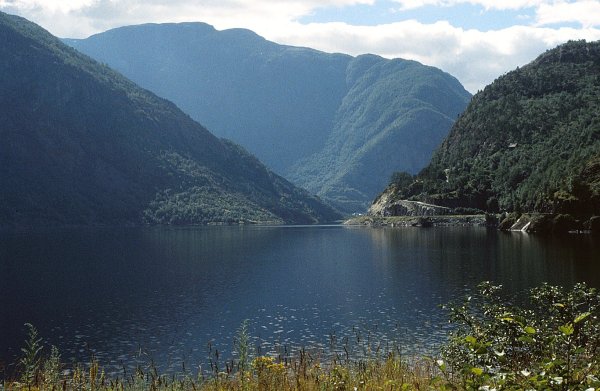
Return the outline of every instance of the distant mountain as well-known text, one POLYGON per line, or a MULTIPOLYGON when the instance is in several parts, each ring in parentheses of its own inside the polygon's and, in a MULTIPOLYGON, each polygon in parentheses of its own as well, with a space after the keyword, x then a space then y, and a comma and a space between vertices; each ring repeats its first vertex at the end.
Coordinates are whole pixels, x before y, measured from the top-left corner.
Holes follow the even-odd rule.
POLYGON ((290 172, 289 178, 304 187, 325 197, 343 210, 350 211, 362 211, 386 184, 397 166, 412 173, 416 173, 429 162, 432 153, 439 145, 470 97, 455 79, 437 69, 424 66, 416 62, 397 59, 389 60, 370 55, 364 55, 351 60, 347 68, 347 81, 350 88, 336 113, 336 121, 323 150, 297 162, 290 172))
POLYGON ((118 70, 134 81, 173 102, 217 134, 240 143, 274 170, 347 211, 364 210, 370 201, 389 179, 392 166, 415 173, 422 168, 448 131, 459 113, 465 108, 470 96, 455 78, 436 69, 410 61, 385 59, 370 55, 355 58, 344 54, 329 54, 310 49, 280 45, 270 42, 248 30, 236 29, 220 31, 201 23, 125 26, 81 40, 64 40, 70 45, 118 70))
POLYGON ((0 225, 149 223, 190 224, 245 222, 306 223, 329 221, 339 217, 332 209, 268 170, 255 158, 233 143, 218 139, 172 104, 137 86, 117 73, 69 47, 36 25, 21 18, 0 13, 0 174, 0 225))
POLYGON ((492 212, 503 211, 565 213, 577 215, 600 215, 600 42, 577 41, 564 44, 541 55, 531 63, 500 77, 475 96, 427 167, 415 179, 407 174, 395 174, 395 180, 379 199, 395 200, 407 198, 444 206, 475 208, 492 212))
POLYGON ((322 146, 333 124, 335 112, 346 92, 345 69, 351 57, 346 55, 322 53, 314 50, 279 45, 268 41, 248 30, 236 29, 217 31, 212 26, 201 23, 183 23, 179 24, 150 24, 118 28, 80 40, 63 40, 68 44, 98 60, 109 65, 140 85, 172 101, 219 136, 228 138, 241 144, 278 173, 284 173, 297 159, 318 151, 322 146))

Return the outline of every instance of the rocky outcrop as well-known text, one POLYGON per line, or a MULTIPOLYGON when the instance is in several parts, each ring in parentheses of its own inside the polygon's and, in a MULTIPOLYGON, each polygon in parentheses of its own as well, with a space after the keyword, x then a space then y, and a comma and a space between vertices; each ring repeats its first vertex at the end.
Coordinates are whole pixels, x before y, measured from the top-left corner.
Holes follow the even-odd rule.
POLYGON ((429 216, 425 217, 421 216, 391 216, 385 217, 369 215, 353 217, 342 224, 349 226, 387 227, 397 228, 404 227, 432 227, 480 226, 497 227, 497 225, 490 224, 485 215, 465 215, 429 216))
POLYGON ((525 215, 523 215, 511 226, 509 230, 512 231, 517 231, 528 232, 529 227, 530 227, 532 222, 530 217, 525 215))
POLYGON ((427 216, 450 215, 452 210, 450 208, 434 205, 416 201, 402 200, 395 200, 393 201, 389 198, 388 193, 384 193, 380 198, 373 203, 369 210, 369 215, 386 217, 389 216, 427 216))
POLYGON ((506 217, 501 223, 499 229, 507 231, 519 231, 529 233, 548 234, 585 233, 593 232, 592 225, 595 218, 593 217, 587 221, 579 220, 572 216, 567 214, 551 214, 535 213, 533 214, 523 214, 516 219, 514 214, 506 217))

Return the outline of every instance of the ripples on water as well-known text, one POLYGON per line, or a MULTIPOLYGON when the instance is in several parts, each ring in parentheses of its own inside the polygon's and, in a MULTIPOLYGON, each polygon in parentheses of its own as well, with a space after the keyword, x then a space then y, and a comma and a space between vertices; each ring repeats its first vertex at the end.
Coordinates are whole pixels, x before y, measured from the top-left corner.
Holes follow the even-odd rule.
POLYGON ((405 355, 432 354, 448 332, 445 315, 438 305, 461 298, 483 279, 504 284, 513 294, 545 281, 568 285, 581 280, 599 287, 598 244, 585 235, 555 241, 521 234, 504 234, 479 228, 399 229, 344 228, 336 227, 211 227, 187 229, 156 228, 107 230, 71 230, 2 234, 0 243, 5 251, 0 264, 3 277, 3 312, 7 338, 0 342, 0 359, 13 363, 25 338, 23 322, 32 322, 49 344, 57 345, 66 361, 88 362, 93 355, 108 371, 130 370, 153 361, 164 371, 181 371, 183 362, 190 368, 205 367, 218 349, 221 362, 231 358, 236 332, 244 319, 248 319, 255 354, 289 355, 306 346, 323 355, 347 353, 355 358, 395 348, 405 355))
MULTIPOLYGON (((331 306, 290 308, 279 304, 274 308, 259 308, 255 316, 248 318, 253 351, 254 355, 293 356, 302 348, 309 348, 322 356, 345 355, 346 351, 354 359, 383 355, 391 350, 406 355, 434 353, 436 344, 445 337, 445 329, 427 321, 411 330, 397 321, 407 317, 392 306, 384 309, 381 302, 366 302, 368 307, 359 316, 350 311, 345 313, 347 306, 331 306), (345 323, 340 322, 340 318, 347 319, 345 323)), ((103 322, 99 324, 82 322, 75 328, 68 322, 50 329, 50 334, 56 336, 64 356, 86 361, 93 356, 111 372, 120 373, 124 365, 130 372, 139 365, 145 366, 152 362, 157 363, 159 368, 169 371, 180 371, 183 363, 207 367, 209 357, 214 360, 214 351, 219 349, 221 363, 233 355, 232 349, 237 330, 242 323, 226 325, 213 322, 207 325, 200 324, 201 319, 193 320, 197 315, 190 309, 186 315, 185 328, 169 321, 158 314, 149 313, 144 317, 142 326, 139 319, 132 323, 126 320, 103 322), (206 327, 217 326, 214 330, 206 327)), ((422 311, 415 310, 416 317, 422 316, 422 311)), ((115 314, 105 314, 106 317, 113 318, 115 314)), ((346 304, 353 304, 350 298, 346 304)))

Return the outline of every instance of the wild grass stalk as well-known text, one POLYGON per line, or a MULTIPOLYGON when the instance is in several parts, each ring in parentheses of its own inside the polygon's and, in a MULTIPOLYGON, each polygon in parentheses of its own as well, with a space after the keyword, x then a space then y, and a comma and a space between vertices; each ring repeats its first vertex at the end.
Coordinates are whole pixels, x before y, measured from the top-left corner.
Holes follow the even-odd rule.
POLYGON ((25 346, 21 350, 23 355, 19 362, 21 370, 21 382, 28 387, 37 382, 37 378, 40 366, 40 353, 42 349, 41 338, 39 337, 37 329, 31 323, 26 323, 25 325, 28 329, 28 338, 25 342, 25 346))

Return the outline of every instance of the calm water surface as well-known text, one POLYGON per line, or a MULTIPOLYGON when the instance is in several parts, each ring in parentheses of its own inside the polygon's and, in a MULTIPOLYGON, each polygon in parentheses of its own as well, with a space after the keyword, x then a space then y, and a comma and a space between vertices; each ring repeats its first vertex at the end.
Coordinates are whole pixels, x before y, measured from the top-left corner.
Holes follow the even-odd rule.
MULTIPOLYGON (((415 228, 376 229, 335 226, 309 227, 232 227, 57 230, 0 234, 0 362, 13 363, 26 336, 23 324, 30 321, 38 328, 46 344, 58 346, 65 360, 74 359, 87 362, 93 354, 106 368, 129 367, 154 360, 164 369, 181 368, 181 363, 206 365, 207 356, 219 348, 222 357, 230 357, 236 331, 244 319, 248 319, 254 346, 264 354, 305 346, 335 348, 347 336, 352 341, 376 341, 385 345, 397 344, 407 353, 430 353, 446 335, 446 317, 438 305, 460 299, 484 279, 503 284, 508 292, 521 292, 544 281, 565 286, 581 281, 600 288, 600 242, 582 234, 561 238, 547 238, 518 233, 502 233, 474 227, 421 229, 415 228)), ((359 355, 364 346, 352 345, 352 353, 359 355)))

